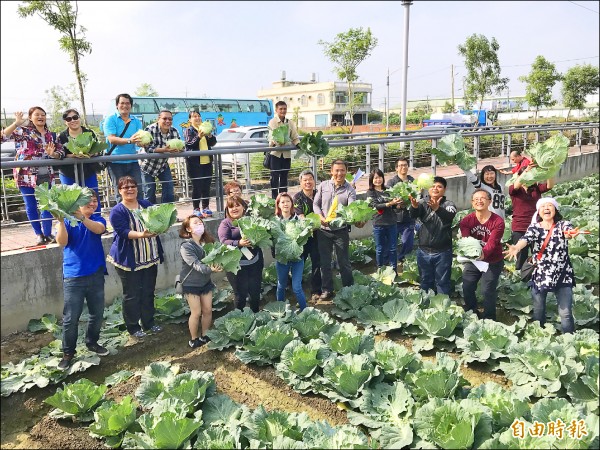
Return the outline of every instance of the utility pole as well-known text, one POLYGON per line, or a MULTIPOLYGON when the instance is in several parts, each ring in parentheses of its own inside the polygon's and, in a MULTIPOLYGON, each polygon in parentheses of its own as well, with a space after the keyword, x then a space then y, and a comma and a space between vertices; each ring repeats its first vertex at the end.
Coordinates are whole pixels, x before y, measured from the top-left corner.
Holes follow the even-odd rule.
POLYGON ((389 72, 389 68, 388 66, 387 79, 387 99, 385 104, 386 106, 386 131, 389 130, 389 97, 389 78, 390 74, 389 72))
POLYGON ((451 101, 453 112, 454 112, 455 99, 454 98, 454 67, 452 63, 451 68, 451 101))
MULTIPOLYGON (((405 131, 406 125, 407 88, 408 68, 408 52, 409 30, 409 9, 412 4, 412 0, 402 0, 402 4, 404 7, 404 47, 402 81, 402 100, 401 123, 401 133, 405 131)), ((401 142, 401 148, 404 149, 404 142, 401 142)))

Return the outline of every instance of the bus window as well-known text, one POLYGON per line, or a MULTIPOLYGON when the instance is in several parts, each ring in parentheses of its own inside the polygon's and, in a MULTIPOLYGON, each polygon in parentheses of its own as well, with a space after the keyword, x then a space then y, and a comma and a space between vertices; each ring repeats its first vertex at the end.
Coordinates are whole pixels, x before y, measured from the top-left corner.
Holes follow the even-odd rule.
POLYGON ((154 99, 150 98, 134 98, 133 101, 132 114, 140 114, 149 113, 153 114, 158 112, 154 99))
POLYGON ((268 116, 272 115, 271 102, 266 100, 259 100, 259 102, 261 106, 260 111, 267 114, 268 116))
POLYGON ((179 99, 175 98, 156 98, 159 110, 165 109, 170 111, 174 113, 179 112, 186 112, 188 108, 187 107, 184 99, 180 98, 179 99))
POLYGON ((239 100, 238 102, 242 111, 245 112, 261 112, 261 105, 259 100, 239 100))
POLYGON ((242 112, 238 103, 239 102, 235 100, 215 99, 214 101, 217 112, 242 112))
POLYGON ((185 99, 188 111, 193 109, 197 109, 201 112, 216 112, 215 106, 213 104, 212 100, 208 99, 185 99))

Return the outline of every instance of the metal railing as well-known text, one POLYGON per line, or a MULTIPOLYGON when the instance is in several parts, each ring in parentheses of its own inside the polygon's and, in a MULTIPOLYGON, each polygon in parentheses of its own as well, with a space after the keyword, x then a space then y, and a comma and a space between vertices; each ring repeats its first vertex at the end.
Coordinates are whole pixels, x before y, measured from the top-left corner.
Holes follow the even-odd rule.
MULTIPOLYGON (((329 135, 324 136, 329 142, 330 152, 327 157, 319 159, 292 159, 292 166, 288 178, 288 185, 296 185, 299 172, 310 167, 318 179, 327 179, 329 166, 333 160, 340 157, 348 162, 350 171, 355 172, 359 167, 368 174, 375 166, 388 173, 394 171, 395 160, 400 156, 408 157, 411 169, 429 165, 435 174, 437 164, 430 148, 436 148, 438 140, 448 133, 437 131, 430 133, 424 128, 419 130, 400 132, 387 131, 329 135)), ((467 128, 461 130, 466 144, 477 159, 498 156, 508 156, 512 150, 522 150, 533 143, 545 140, 552 130, 572 134, 572 145, 581 147, 585 143, 595 145, 598 151, 598 134, 599 124, 595 122, 538 125, 504 126, 467 128)), ((270 191, 269 179, 270 171, 262 167, 263 152, 270 151, 266 139, 255 139, 265 146, 241 147, 221 147, 211 150, 213 157, 213 172, 210 197, 219 215, 223 212, 223 187, 228 181, 235 180, 241 184, 247 194, 270 191), (233 154, 232 163, 223 165, 221 156, 233 154)), ((12 178, 12 173, 4 173, 9 169, 25 167, 76 165, 75 176, 77 184, 84 183, 79 174, 84 164, 90 163, 165 158, 165 154, 114 155, 83 159, 70 158, 62 160, 15 161, 13 156, 3 156, 0 163, 2 178, 2 225, 26 223, 12 220, 10 216, 23 207, 22 193, 14 190, 11 194, 7 190, 7 184, 12 178)), ((177 204, 191 202, 191 183, 184 158, 194 156, 207 155, 202 150, 169 154, 177 204)), ((99 190, 104 212, 108 212, 115 203, 115 191, 105 169, 98 176, 99 190)), ((279 149, 295 151, 295 147, 283 147, 279 149)))

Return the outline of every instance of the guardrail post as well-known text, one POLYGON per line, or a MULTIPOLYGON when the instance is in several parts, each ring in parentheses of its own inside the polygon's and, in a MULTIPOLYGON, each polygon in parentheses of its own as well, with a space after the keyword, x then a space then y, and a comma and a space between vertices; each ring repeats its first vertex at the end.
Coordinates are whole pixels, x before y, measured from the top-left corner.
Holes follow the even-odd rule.
POLYGON ((540 139, 540 133, 541 132, 537 131, 535 133, 535 142, 536 144, 539 143, 540 139))
POLYGON ((414 155, 415 141, 410 141, 409 148, 410 153, 409 154, 409 168, 410 170, 414 170, 414 155))
POLYGON ((504 133, 501 138, 501 151, 500 156, 504 156, 505 146, 505 138, 504 133))
POLYGON ((577 130, 576 141, 577 139, 577 145, 579 148, 579 153, 582 154, 582 130, 581 128, 577 130))
POLYGON ((475 155, 476 161, 476 166, 477 168, 477 163, 479 159, 480 147, 480 137, 478 136, 474 136, 474 140, 473 147, 474 145, 473 152, 474 157, 475 155))
POLYGON ((245 179, 246 192, 250 191, 251 187, 250 166, 250 155, 249 153, 245 153, 245 179))
POLYGON ((318 160, 316 157, 312 156, 311 157, 311 169, 314 175, 315 185, 316 187, 316 183, 318 182, 318 160))
POLYGON ((4 175, 4 170, 0 170, 1 174, 2 182, 2 216, 2 223, 10 221, 9 210, 7 200, 6 189, 4 175))
POLYGON ((215 187, 215 191, 217 211, 221 214, 224 210, 223 195, 223 177, 221 168, 222 168, 221 158, 221 154, 216 154, 214 159, 215 187))
POLYGON ((525 133, 527 132, 523 133, 523 150, 525 150, 527 145, 527 133, 525 133))
POLYGON ((384 167, 384 160, 385 148, 385 144, 381 143, 380 145, 379 143, 379 151, 378 164, 378 168, 383 171, 384 167))
POLYGON ((509 159, 510 158, 511 148, 512 138, 512 134, 508 134, 507 137, 506 155, 509 159))
POLYGON ((366 147, 366 168, 365 170, 367 174, 370 174, 371 170, 371 166, 370 149, 370 144, 367 144, 366 147))

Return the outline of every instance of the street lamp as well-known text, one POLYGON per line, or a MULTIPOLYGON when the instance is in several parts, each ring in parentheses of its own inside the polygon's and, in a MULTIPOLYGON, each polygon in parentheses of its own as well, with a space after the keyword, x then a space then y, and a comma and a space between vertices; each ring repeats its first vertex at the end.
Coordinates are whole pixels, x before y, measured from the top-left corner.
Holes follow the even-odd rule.
MULTIPOLYGON (((411 0, 402 0, 402 4, 404 7, 404 52, 403 65, 402 88, 402 101, 401 124, 401 133, 406 130, 406 116, 407 94, 408 60, 408 51, 409 29, 409 13, 412 2, 411 0)), ((401 142, 401 148, 404 148, 404 142, 401 142)))

